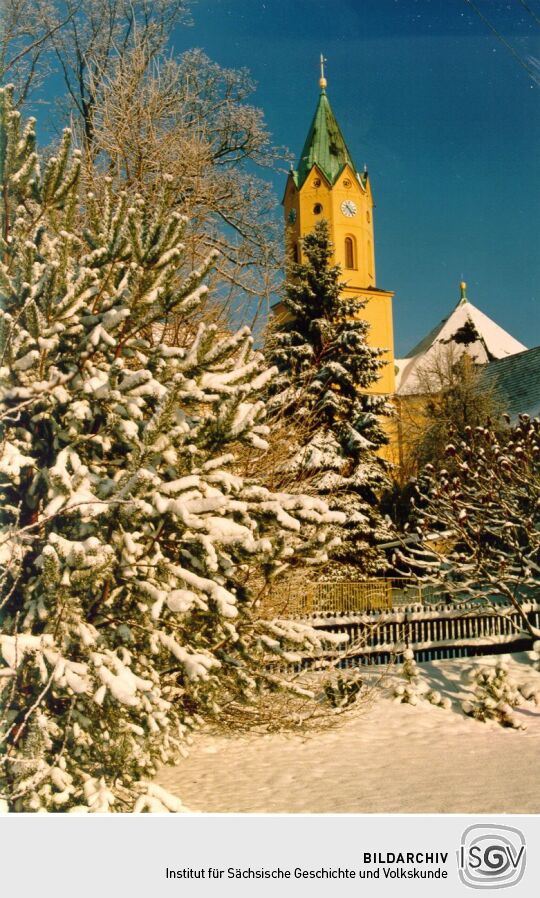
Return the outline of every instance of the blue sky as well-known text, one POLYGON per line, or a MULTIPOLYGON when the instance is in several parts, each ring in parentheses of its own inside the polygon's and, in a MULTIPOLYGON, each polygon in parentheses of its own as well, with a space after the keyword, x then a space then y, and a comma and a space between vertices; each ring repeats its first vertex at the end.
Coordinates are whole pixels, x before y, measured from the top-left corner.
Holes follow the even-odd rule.
MULTIPOLYGON (((297 159, 317 101, 319 52, 327 57, 328 94, 357 166, 368 165, 374 191, 378 286, 394 290, 396 355, 402 355, 448 312, 458 298, 460 277, 467 279, 469 299, 529 347, 540 343, 540 88, 465 0, 212 0, 200 0, 193 7, 194 25, 176 29, 171 42, 177 52, 197 45, 221 65, 248 68, 258 84, 254 103, 262 108, 276 144, 286 144, 297 159)), ((540 58, 540 0, 475 0, 475 4, 527 65, 540 58)), ((277 175, 273 180, 280 199, 285 177, 277 175)))

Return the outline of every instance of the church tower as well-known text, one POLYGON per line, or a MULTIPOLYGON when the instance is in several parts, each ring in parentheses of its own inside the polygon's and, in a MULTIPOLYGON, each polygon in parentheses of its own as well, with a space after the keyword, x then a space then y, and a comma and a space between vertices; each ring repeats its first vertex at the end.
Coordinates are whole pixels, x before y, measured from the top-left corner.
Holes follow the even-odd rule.
POLYGON ((326 92, 327 83, 324 73, 324 60, 321 55, 320 97, 297 168, 289 173, 283 204, 288 241, 297 260, 301 258, 301 238, 312 231, 318 221, 327 219, 334 250, 334 263, 340 265, 345 286, 344 296, 366 300, 366 306, 358 312, 370 325, 368 340, 370 346, 384 348, 386 364, 377 383, 370 389, 374 393, 393 394, 395 389, 392 302, 393 294, 376 286, 373 216, 373 200, 368 172, 357 169, 330 105, 326 92))

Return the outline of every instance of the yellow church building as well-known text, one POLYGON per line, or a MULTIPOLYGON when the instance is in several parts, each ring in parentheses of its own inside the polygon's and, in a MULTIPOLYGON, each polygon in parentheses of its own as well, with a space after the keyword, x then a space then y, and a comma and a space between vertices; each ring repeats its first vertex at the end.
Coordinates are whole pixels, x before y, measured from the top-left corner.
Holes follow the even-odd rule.
POLYGON ((368 171, 357 169, 331 107, 326 92, 327 83, 321 58, 320 96, 297 168, 289 173, 283 202, 287 233, 297 260, 301 258, 301 239, 313 230, 319 220, 327 219, 334 248, 334 264, 339 264, 342 270, 342 279, 346 285, 343 295, 367 301, 361 313, 370 325, 369 338, 370 346, 384 348, 386 365, 372 391, 391 396, 395 391, 395 371, 392 304, 393 293, 376 286, 373 208, 374 204, 368 171))
POLYGON ((385 364, 370 391, 391 397, 396 411, 395 417, 382 421, 390 443, 382 450, 384 457, 399 468, 403 467, 407 441, 403 438, 403 410, 410 405, 417 412, 422 403, 419 375, 425 362, 452 342, 455 353, 467 352, 474 364, 490 367, 488 363, 525 352, 525 347, 469 302, 465 294, 465 284, 461 283, 461 295, 456 308, 403 359, 395 359, 393 321, 393 292, 377 287, 376 280, 373 196, 368 171, 357 169, 328 99, 323 57, 321 56, 320 94, 314 116, 305 141, 297 168, 289 173, 283 201, 287 240, 297 261, 301 261, 302 238, 312 231, 321 218, 327 221, 334 250, 333 264, 340 265, 344 285, 343 295, 366 303, 358 312, 369 323, 368 344, 383 349, 385 364))

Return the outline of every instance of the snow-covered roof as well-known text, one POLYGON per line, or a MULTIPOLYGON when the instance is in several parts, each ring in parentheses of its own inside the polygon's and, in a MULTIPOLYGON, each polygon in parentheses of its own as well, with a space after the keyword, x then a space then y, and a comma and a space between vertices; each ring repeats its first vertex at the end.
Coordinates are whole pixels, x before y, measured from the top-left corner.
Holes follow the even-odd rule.
POLYGON ((492 389, 502 399, 505 409, 514 421, 521 414, 527 414, 534 418, 540 415, 540 347, 535 347, 515 355, 494 361, 487 365, 481 373, 481 383, 492 389))
POLYGON ((421 370, 429 369, 430 365, 445 348, 451 344, 453 351, 459 355, 466 351, 477 364, 483 364, 523 352, 527 348, 502 328, 470 302, 465 295, 465 284, 461 286, 462 294, 460 300, 450 315, 444 319, 425 337, 413 348, 406 358, 396 360, 396 392, 402 395, 422 392, 419 378, 421 370))

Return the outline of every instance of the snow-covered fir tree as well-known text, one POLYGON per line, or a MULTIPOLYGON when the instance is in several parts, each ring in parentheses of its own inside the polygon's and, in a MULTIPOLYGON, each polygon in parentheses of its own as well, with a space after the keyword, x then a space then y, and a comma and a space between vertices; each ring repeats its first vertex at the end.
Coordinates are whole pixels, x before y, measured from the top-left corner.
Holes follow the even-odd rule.
POLYGON ((392 535, 379 510, 379 495, 387 483, 386 466, 375 451, 387 441, 379 420, 379 416, 390 414, 385 397, 367 392, 380 376, 382 350, 372 348, 367 344, 368 324, 361 315, 365 302, 344 297, 340 267, 332 264, 333 249, 327 222, 323 219, 302 241, 303 261, 290 263, 282 305, 273 323, 268 345, 268 358, 278 369, 278 376, 271 382, 269 408, 273 415, 288 423, 288 444, 283 450, 282 471, 308 480, 319 495, 331 498, 332 505, 345 513, 347 522, 338 529, 341 543, 332 554, 333 563, 326 568, 325 575, 348 578, 383 572, 387 565, 384 554, 376 545, 392 535))
POLYGON ((214 258, 209 257, 200 269, 186 273, 182 241, 185 219, 169 213, 157 194, 152 205, 113 196, 109 186, 99 198, 83 192, 79 182, 80 160, 65 132, 57 154, 42 165, 35 147, 34 121, 23 127, 8 88, 0 93, 0 180, 1 184, 0 291, 1 414, 0 497, 5 513, 0 549, 2 587, 0 645, 0 803, 9 810, 178 810, 179 802, 151 783, 158 764, 176 760, 201 712, 217 713, 222 699, 246 700, 259 687, 278 688, 280 681, 264 664, 269 653, 281 656, 308 640, 320 647, 319 636, 301 625, 253 620, 248 577, 274 571, 299 556, 316 561, 325 558, 326 527, 340 519, 318 498, 274 493, 234 473, 235 451, 244 443, 264 450, 268 433, 261 394, 271 374, 246 329, 224 337, 202 324, 194 335, 188 322, 207 291, 202 281, 214 258), (170 346, 163 341, 164 324, 171 313, 186 320, 184 345, 170 346))

